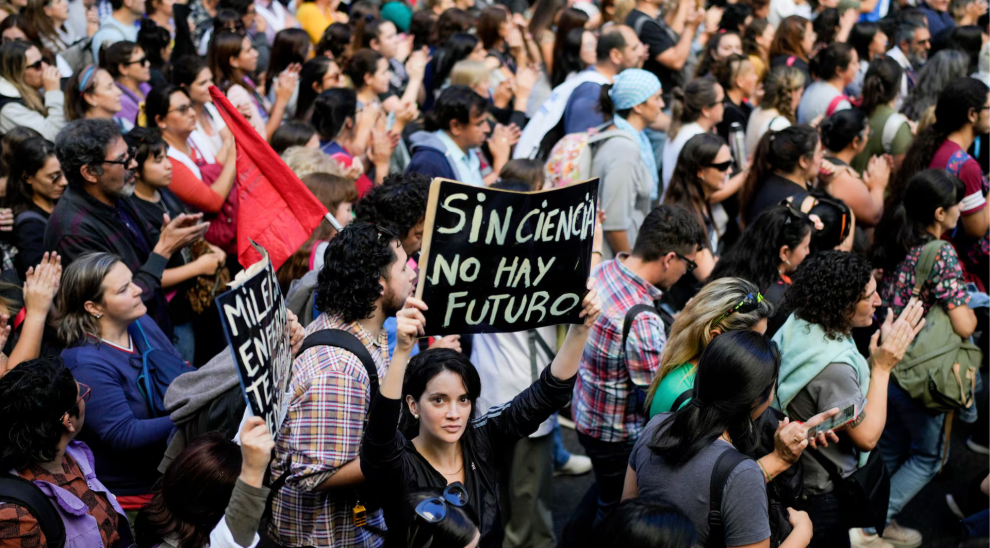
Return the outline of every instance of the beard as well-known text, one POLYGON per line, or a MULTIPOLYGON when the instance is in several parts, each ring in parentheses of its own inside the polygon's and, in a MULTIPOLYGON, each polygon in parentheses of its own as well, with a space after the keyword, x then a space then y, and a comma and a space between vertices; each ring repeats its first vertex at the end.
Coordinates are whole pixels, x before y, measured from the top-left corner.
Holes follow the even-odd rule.
POLYGON ((390 285, 386 285, 382 300, 382 307, 386 318, 395 316, 405 305, 406 296, 398 297, 390 285))
POLYGON ((127 171, 124 176, 124 185, 118 189, 109 188, 107 185, 102 185, 102 191, 108 196, 119 199, 122 199, 133 195, 134 189, 136 185, 136 179, 132 171, 127 171))

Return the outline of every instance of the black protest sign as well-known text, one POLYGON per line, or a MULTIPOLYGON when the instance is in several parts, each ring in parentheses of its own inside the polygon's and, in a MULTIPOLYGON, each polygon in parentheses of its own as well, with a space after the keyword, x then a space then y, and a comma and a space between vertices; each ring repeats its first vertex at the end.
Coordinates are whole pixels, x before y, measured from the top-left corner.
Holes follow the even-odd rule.
POLYGON ((430 309, 425 313, 428 333, 445 335, 493 332, 511 332, 551 325, 583 322, 579 316, 589 274, 598 199, 598 179, 548 191, 521 193, 476 187, 444 179, 433 179, 429 198, 417 295, 430 309))
POLYGON ((287 312, 274 270, 264 248, 252 241, 252 245, 262 255, 262 260, 250 267, 231 284, 231 289, 216 298, 217 308, 220 314, 228 344, 238 368, 242 388, 248 407, 254 416, 263 417, 269 430, 274 439, 278 431, 288 402, 285 395, 288 387, 292 360, 287 323, 287 312))

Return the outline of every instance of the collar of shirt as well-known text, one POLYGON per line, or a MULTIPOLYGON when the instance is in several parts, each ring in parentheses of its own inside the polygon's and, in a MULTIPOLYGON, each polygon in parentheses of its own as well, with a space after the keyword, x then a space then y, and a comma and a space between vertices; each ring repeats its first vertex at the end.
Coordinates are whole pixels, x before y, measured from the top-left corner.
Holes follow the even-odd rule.
POLYGON ((904 53, 899 47, 896 46, 887 52, 887 56, 893 59, 899 63, 902 68, 908 69, 913 68, 911 64, 904 53))
POLYGON ((614 262, 620 274, 629 279, 630 284, 637 287, 643 292, 647 293, 653 301, 660 300, 663 294, 661 290, 645 280, 635 273, 623 263, 631 254, 623 252, 617 255, 613 262, 614 262))
POLYGON ((454 142, 444 130, 439 130, 434 133, 437 137, 444 145, 446 149, 446 156, 453 161, 453 166, 460 176, 461 182, 481 187, 485 187, 481 173, 481 162, 475 149, 469 149, 465 152, 454 142))
POLYGON ((387 332, 384 328, 380 329, 377 335, 373 337, 359 322, 355 321, 349 323, 345 321, 340 313, 328 314, 326 318, 329 328, 336 328, 350 333, 357 337, 365 347, 372 346, 376 346, 382 348, 387 348, 387 332))

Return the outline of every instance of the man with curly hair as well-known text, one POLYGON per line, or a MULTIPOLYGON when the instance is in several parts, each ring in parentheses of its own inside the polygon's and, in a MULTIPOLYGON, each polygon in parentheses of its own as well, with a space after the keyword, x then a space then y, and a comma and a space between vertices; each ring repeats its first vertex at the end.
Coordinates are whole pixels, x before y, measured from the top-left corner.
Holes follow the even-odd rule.
MULTIPOLYGON (((282 546, 359 547, 380 547, 384 537, 378 534, 384 527, 381 509, 367 508, 367 526, 356 525, 355 508, 362 502, 358 489, 364 481, 358 457, 370 398, 370 382, 364 366, 354 354, 336 347, 318 346, 301 353, 294 361, 289 389, 292 395, 277 441, 271 476, 277 478, 288 470, 291 474, 275 499, 269 532, 282 546)), ((414 273, 407 263, 408 256, 397 235, 382 227, 360 222, 345 227, 327 246, 324 266, 320 272, 316 305, 321 314, 307 329, 307 335, 319 330, 338 329, 354 335, 365 347, 375 362, 379 378, 384 378, 388 368, 387 337, 382 323, 401 309, 412 292, 414 273)))
POLYGON ((425 217, 431 181, 429 177, 416 173, 392 174, 385 177, 382 184, 375 187, 355 204, 355 221, 369 223, 388 227, 390 231, 397 235, 407 255, 411 256, 420 251, 424 232, 425 217))
MULTIPOLYGON (((0 377, 0 438, 6 441, 0 451, 0 470, 13 472, 36 485, 40 493, 51 501, 51 506, 64 524, 66 538, 80 546, 129 546, 132 541, 126 516, 116 499, 96 476, 94 456, 87 444, 73 440, 85 422, 86 402, 91 394, 90 387, 77 383, 60 357, 47 357, 24 362, 0 377)), ((47 538, 42 528, 45 522, 24 506, 6 501, 0 505, 0 545, 15 547, 47 546, 56 540, 47 538)))
MULTIPOLYGON (((793 276, 793 284, 788 291, 784 314, 791 313, 773 339, 781 349, 782 359, 775 407, 784 411, 793 420, 806 421, 814 415, 832 408, 845 409, 853 405, 859 413, 839 434, 840 442, 817 450, 844 478, 866 463, 866 453, 876 448, 886 423, 888 388, 891 372, 901 359, 923 325, 924 308, 914 298, 895 321, 891 310, 870 342, 870 360, 863 358, 852 339, 851 330, 855 327, 869 327, 881 302, 870 263, 859 255, 838 251, 825 251, 805 260, 793 276)), ((850 524, 842 522, 838 498, 832 493, 836 488, 826 470, 809 451, 801 456, 804 469, 804 494, 799 509, 808 512, 814 526, 813 547, 850 547, 850 524)), ((874 539, 859 539, 857 546, 888 546, 873 535, 874 539)))

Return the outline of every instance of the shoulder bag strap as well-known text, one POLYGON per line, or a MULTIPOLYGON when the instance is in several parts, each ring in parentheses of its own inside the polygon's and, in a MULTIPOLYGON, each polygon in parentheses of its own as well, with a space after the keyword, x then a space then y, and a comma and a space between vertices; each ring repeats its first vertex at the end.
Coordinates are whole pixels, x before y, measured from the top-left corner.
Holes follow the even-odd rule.
POLYGON ((153 400, 154 396, 152 389, 152 383, 150 377, 148 365, 149 354, 155 350, 151 345, 147 338, 141 325, 140 320, 136 320, 134 324, 137 328, 144 342, 144 350, 140 350, 137 338, 133 337, 132 343, 134 347, 141 355, 142 371, 138 378, 138 384, 139 390, 145 398, 153 417, 157 418, 158 414, 153 400))
POLYGON ((340 348, 354 354, 363 364, 369 377, 371 398, 375 398, 379 391, 379 382, 376 364, 367 349, 356 336, 343 330, 335 329, 328 329, 315 332, 306 337, 298 354, 299 356, 308 349, 319 346, 330 346, 340 348))
POLYGON ((66 535, 64 523, 52 503, 38 486, 23 478, 9 474, 0 475, 0 502, 11 503, 25 507, 37 520, 47 542, 46 546, 53 548, 62 548, 65 543, 66 535))
POLYGON ((682 392, 674 401, 669 411, 671 412, 675 412, 690 398, 694 398, 694 389, 690 388, 682 392))
POLYGON ((15 222, 15 226, 20 224, 25 221, 32 220, 39 221, 46 224, 48 223, 48 219, 38 212, 29 210, 25 210, 17 216, 15 222))
POLYGON ((900 128, 903 124, 907 122, 907 117, 900 113, 895 112, 891 114, 885 122, 882 130, 881 139, 882 150, 886 153, 890 153, 892 149, 893 143, 900 128))
POLYGON ((708 517, 709 530, 708 545, 713 546, 724 546, 724 523, 721 511, 723 495, 727 481, 735 468, 742 462, 748 458, 734 448, 729 448, 719 456, 712 471, 710 485, 710 505, 708 517))
POLYGON ((920 257, 915 273, 916 279, 915 284, 912 290, 912 296, 916 297, 920 297, 922 287, 929 277, 934 266, 935 259, 942 247, 944 241, 936 239, 925 244, 920 257))
POLYGON ((829 104, 826 111, 826 117, 831 116, 835 111, 838 105, 843 101, 849 101, 850 103, 849 98, 844 95, 840 94, 832 99, 829 104))

